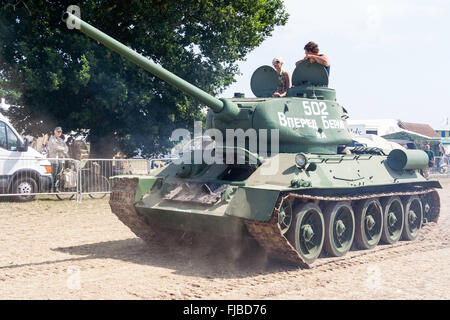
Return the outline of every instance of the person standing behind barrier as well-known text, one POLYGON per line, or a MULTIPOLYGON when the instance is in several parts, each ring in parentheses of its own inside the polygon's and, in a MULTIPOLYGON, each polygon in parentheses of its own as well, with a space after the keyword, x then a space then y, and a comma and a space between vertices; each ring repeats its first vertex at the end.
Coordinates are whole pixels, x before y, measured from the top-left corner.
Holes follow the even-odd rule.
MULTIPOLYGON (((61 137, 62 133, 62 128, 57 126, 54 130, 54 135, 51 136, 48 142, 48 158, 68 158, 68 148, 65 142, 61 137)), ((51 161, 52 165, 52 175, 55 183, 57 176, 63 167, 63 161, 55 160, 51 161)))
POLYGON ((441 158, 441 159, 438 166, 439 167, 443 166, 448 165, 448 155, 444 146, 441 142, 439 145, 439 150, 441 158))
POLYGON ((434 153, 431 149, 429 144, 428 143, 425 147, 425 152, 427 153, 429 160, 428 164, 424 167, 423 171, 425 179, 426 178, 428 178, 430 174, 430 167, 431 169, 434 165, 434 153))

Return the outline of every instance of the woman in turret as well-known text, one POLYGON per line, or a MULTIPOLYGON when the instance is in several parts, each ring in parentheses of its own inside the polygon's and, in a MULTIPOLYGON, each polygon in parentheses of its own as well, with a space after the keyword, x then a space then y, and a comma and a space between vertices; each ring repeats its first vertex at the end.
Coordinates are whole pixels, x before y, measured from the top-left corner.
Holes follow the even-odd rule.
POLYGON ((279 57, 275 57, 272 61, 273 66, 275 69, 277 73, 278 77, 277 88, 275 92, 273 94, 274 97, 283 97, 286 95, 287 91, 291 86, 290 77, 288 72, 283 69, 283 62, 281 58, 279 57))

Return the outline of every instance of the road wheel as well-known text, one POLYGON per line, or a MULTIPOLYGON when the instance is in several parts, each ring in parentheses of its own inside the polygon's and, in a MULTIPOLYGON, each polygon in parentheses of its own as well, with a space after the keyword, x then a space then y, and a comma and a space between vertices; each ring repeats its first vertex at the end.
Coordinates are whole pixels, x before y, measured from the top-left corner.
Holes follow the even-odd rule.
POLYGON ((433 222, 437 223, 439 219, 440 209, 440 198, 438 193, 435 189, 433 191, 423 195, 420 197, 422 201, 423 209, 423 224, 425 224, 429 222, 433 222))
POLYGON ((382 240, 384 243, 391 244, 395 243, 401 238, 404 221, 404 210, 402 202, 400 198, 396 196, 392 197, 382 200, 383 214, 383 225, 382 240))
POLYGON ((405 198, 403 202, 404 208, 404 224, 402 234, 402 239, 407 240, 412 240, 416 239, 420 232, 420 229, 422 225, 423 215, 423 209, 421 199, 417 196, 410 196, 405 198))
POLYGON ((14 197, 14 200, 21 202, 31 201, 36 197, 31 193, 37 193, 38 191, 37 183, 36 182, 33 178, 29 177, 19 177, 14 181, 12 189, 12 193, 20 194, 24 194, 23 195, 17 196, 14 197))
POLYGON ((324 211, 325 229, 325 234, 324 245, 325 249, 330 256, 336 257, 345 255, 350 249, 352 245, 355 231, 355 220, 352 208, 349 202, 334 202, 328 205, 324 211))
POLYGON ((355 219, 355 235, 357 246, 361 249, 371 249, 375 247, 379 242, 381 237, 383 222, 383 213, 381 204, 378 199, 367 199, 362 201, 356 206, 355 219))
POLYGON ((307 264, 312 263, 320 254, 323 246, 324 240, 325 229, 323 216, 320 208, 316 205, 312 203, 306 203, 296 208, 293 223, 286 234, 287 238, 307 264))
POLYGON ((280 228, 283 235, 287 232, 291 225, 293 216, 292 206, 292 202, 288 199, 284 199, 282 204, 278 215, 280 228))

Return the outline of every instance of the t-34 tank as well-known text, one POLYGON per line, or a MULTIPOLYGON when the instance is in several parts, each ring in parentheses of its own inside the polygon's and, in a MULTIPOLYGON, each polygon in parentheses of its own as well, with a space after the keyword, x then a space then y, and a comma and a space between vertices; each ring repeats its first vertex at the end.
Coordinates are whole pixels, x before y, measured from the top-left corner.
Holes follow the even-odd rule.
POLYGON ((381 241, 392 244, 401 239, 413 240, 417 237, 424 222, 437 221, 440 208, 440 199, 434 188, 441 188, 439 182, 425 179, 420 171, 429 161, 424 151, 395 149, 387 155, 378 148, 345 147, 353 141, 346 124, 347 112, 336 100, 335 90, 328 88, 328 74, 322 66, 305 62, 299 65, 292 74, 293 86, 282 99, 271 97, 276 87, 276 71, 267 65, 257 69, 253 75, 251 85, 256 98, 217 99, 159 66, 71 14, 65 13, 63 19, 84 33, 209 107, 207 127, 214 130, 216 140, 213 148, 199 149, 225 161, 208 162, 201 156, 199 162, 190 163, 196 158, 195 151, 184 155, 182 163, 171 163, 147 176, 114 176, 110 203, 112 211, 138 236, 149 242, 162 231, 167 238, 167 230, 185 230, 232 236, 236 234, 253 237, 267 252, 270 257, 303 267, 309 267, 324 250, 330 256, 343 256, 352 248, 372 249, 381 241), (225 136, 230 129, 256 135, 246 139, 242 147, 219 144, 218 136, 225 136))

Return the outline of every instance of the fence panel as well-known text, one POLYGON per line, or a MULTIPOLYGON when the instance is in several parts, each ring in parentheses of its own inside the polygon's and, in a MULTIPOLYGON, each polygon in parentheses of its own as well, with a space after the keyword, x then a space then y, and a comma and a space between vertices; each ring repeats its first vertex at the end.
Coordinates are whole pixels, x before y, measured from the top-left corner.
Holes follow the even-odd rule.
POLYGON ((111 192, 111 184, 110 177, 120 175, 142 175, 149 174, 150 165, 148 159, 85 159, 80 161, 79 175, 80 177, 80 202, 82 195, 88 195, 92 198, 102 198, 111 192))

